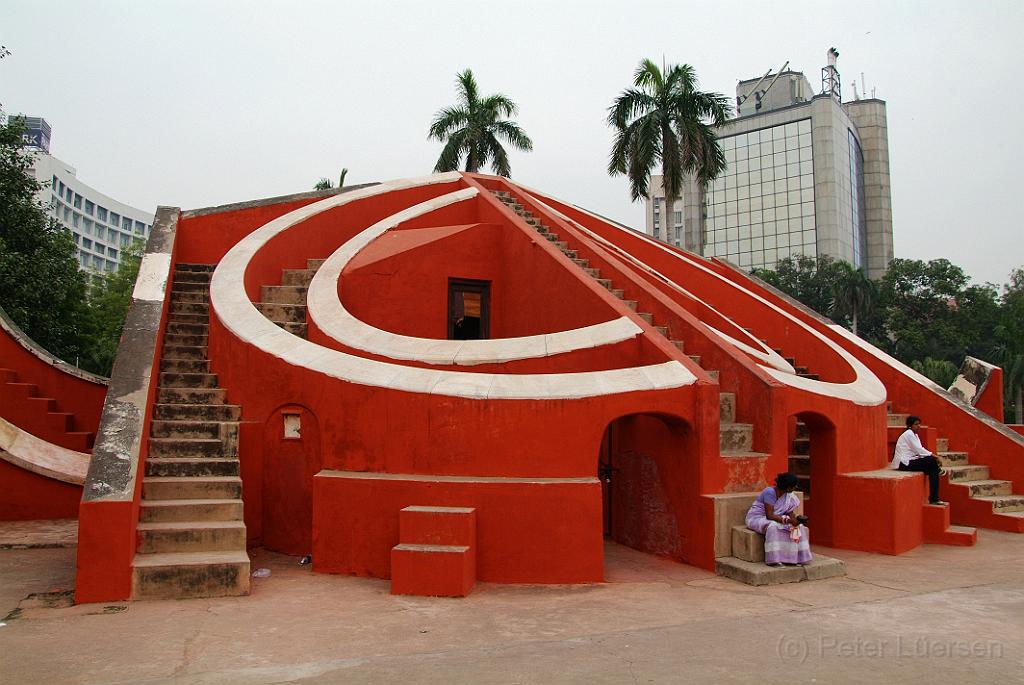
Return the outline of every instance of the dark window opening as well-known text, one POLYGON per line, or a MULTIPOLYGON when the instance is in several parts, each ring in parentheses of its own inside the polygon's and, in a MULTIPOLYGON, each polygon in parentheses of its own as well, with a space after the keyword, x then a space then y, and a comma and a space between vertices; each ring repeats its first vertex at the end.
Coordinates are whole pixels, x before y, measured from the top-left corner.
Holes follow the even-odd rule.
POLYGON ((486 281, 450 278, 448 285, 448 338, 454 340, 472 340, 489 338, 489 303, 490 283, 486 281))

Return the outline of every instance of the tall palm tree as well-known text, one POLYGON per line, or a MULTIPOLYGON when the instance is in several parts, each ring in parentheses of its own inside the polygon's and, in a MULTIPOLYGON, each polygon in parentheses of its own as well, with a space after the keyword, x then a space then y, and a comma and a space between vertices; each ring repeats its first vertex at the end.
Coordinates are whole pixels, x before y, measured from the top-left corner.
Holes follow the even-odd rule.
POLYGON ((858 335, 858 316, 869 311, 877 299, 877 285, 867 277, 863 269, 855 268, 847 262, 841 261, 835 264, 836 278, 833 288, 833 311, 838 314, 851 316, 851 330, 854 335, 858 335))
POLYGON ((681 193, 684 175, 694 175, 702 187, 725 169, 726 161, 712 127, 724 123, 731 112, 731 101, 723 94, 699 91, 693 67, 686 64, 665 66, 664 71, 650 60, 642 60, 634 73, 634 87, 624 90, 608 110, 607 123, 617 131, 608 166, 609 175, 626 174, 630 181, 632 201, 647 197, 651 171, 657 161, 661 162, 661 172, 666 204, 666 220, 672 220, 675 201, 681 193))
POLYGON ((510 176, 510 165, 506 151, 499 138, 521 151, 532 151, 533 142, 516 123, 507 119, 518 111, 517 105, 504 94, 496 94, 480 98, 477 84, 469 68, 456 76, 460 104, 437 111, 428 133, 428 139, 435 139, 446 143, 434 168, 434 172, 453 171, 460 167, 460 160, 465 156, 464 171, 475 172, 490 163, 497 175, 510 176))

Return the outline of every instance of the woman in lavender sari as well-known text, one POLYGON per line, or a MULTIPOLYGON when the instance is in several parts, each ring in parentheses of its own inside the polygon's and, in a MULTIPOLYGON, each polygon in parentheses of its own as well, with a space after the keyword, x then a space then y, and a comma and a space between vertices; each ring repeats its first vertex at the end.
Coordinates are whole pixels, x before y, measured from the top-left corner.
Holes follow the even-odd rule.
POLYGON ((746 515, 746 526, 752 530, 765 535, 765 560, 768 565, 777 566, 784 564, 805 564, 810 562, 812 557, 809 547, 809 539, 807 527, 799 520, 796 514, 800 501, 794 491, 798 483, 796 476, 791 473, 781 473, 775 478, 776 485, 767 488, 759 494, 746 515))

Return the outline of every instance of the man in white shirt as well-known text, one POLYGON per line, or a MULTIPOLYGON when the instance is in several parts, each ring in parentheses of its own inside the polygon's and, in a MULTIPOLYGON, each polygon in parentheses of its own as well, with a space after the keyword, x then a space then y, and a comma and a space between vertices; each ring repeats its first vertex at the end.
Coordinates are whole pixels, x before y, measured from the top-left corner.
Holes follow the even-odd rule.
POLYGON ((907 429, 898 439, 890 467, 905 471, 923 472, 927 475, 929 482, 929 503, 941 505, 946 503, 939 500, 939 478, 942 472, 938 459, 922 445, 918 433, 921 427, 920 417, 911 415, 906 420, 907 429))

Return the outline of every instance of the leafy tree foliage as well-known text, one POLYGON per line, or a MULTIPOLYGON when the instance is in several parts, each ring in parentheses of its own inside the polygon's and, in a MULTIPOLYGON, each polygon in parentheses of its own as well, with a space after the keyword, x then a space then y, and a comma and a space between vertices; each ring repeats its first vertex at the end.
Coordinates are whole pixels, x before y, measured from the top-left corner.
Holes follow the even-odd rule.
POLYGON ((89 290, 89 329, 87 333, 89 344, 82 365, 95 373, 109 376, 117 350, 145 246, 142 240, 137 240, 129 247, 122 250, 118 271, 99 276, 89 290))
POLYGON ((725 169, 726 161, 712 127, 724 123, 731 110, 731 100, 720 93, 706 92, 698 90, 695 69, 687 64, 665 66, 664 71, 649 59, 641 61, 634 74, 634 87, 624 90, 608 110, 607 123, 617 132, 608 166, 609 175, 625 174, 630 180, 631 198, 635 201, 647 196, 651 171, 659 161, 666 204, 666 222, 674 215, 674 203, 681 193, 684 176, 692 173, 702 185, 713 179, 725 169))
POLYGON ((967 354, 1004 367, 1005 411, 1019 423, 1024 416, 1024 296, 1024 268, 1014 270, 1002 293, 992 284, 972 285, 963 270, 946 259, 926 261, 895 258, 883 278, 870 282, 861 271, 844 262, 825 257, 794 256, 780 261, 775 270, 756 270, 753 274, 822 314, 852 328, 865 339, 947 388, 967 354))
POLYGON ((48 218, 45 209, 35 198, 40 186, 31 172, 32 159, 22 140, 23 126, 20 120, 13 119, 5 124, 0 124, 0 303, 18 326, 37 342, 55 355, 73 364, 82 355, 87 312, 85 276, 78 270, 77 251, 70 233, 48 218))
POLYGON ((445 143, 434 169, 435 173, 459 169, 461 158, 465 158, 465 172, 476 172, 490 163, 497 175, 510 177, 510 165, 507 153, 501 140, 522 151, 532 151, 533 142, 516 123, 507 119, 517 112, 518 107, 511 99, 502 94, 480 97, 478 86, 470 68, 457 75, 459 105, 439 110, 429 128, 428 137, 445 143))

